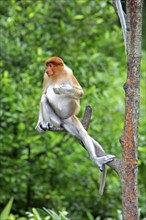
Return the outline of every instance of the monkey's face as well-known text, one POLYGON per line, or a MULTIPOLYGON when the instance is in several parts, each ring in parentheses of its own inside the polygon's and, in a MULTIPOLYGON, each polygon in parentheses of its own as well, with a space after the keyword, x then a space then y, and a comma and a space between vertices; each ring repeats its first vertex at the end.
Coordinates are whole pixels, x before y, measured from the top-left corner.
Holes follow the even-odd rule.
POLYGON ((51 63, 46 63, 46 72, 48 76, 52 76, 54 73, 54 65, 51 63))
POLYGON ((63 71, 64 67, 64 64, 61 58, 57 57, 53 57, 49 59, 46 61, 46 72, 49 77, 54 76, 52 75, 57 74, 63 71))

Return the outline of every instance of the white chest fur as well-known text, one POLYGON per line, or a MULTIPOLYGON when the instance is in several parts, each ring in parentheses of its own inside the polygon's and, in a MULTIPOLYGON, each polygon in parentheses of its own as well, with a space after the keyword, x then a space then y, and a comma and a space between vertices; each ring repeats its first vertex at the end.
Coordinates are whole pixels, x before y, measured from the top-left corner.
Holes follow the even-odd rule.
POLYGON ((54 85, 49 85, 49 87, 47 88, 47 92, 46 96, 47 94, 47 99, 48 99, 50 104, 53 106, 55 106, 55 108, 58 108, 61 103, 60 101, 60 97, 61 99, 60 95, 56 94, 55 93, 53 89, 54 87, 54 85))
POLYGON ((70 117, 73 111, 73 106, 74 100, 70 97, 64 94, 55 94, 54 90, 53 92, 54 85, 49 85, 49 87, 47 89, 47 94, 46 92, 47 98, 52 107, 59 117, 64 118, 66 118, 70 117))

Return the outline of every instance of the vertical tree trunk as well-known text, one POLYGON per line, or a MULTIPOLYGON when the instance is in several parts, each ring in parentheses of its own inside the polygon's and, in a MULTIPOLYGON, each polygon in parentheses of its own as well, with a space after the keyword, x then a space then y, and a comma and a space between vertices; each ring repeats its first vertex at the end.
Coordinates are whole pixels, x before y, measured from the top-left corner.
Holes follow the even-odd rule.
POLYGON ((127 79, 124 85, 125 95, 125 117, 124 130, 120 140, 123 147, 123 156, 121 164, 121 175, 122 193, 123 215, 123 220, 139 220, 138 213, 138 200, 137 177, 137 171, 138 173, 137 164, 137 150, 138 128, 139 109, 140 91, 140 72, 141 50, 141 43, 142 11, 142 0, 126 0, 126 17, 127 29, 126 33, 127 43, 127 79))

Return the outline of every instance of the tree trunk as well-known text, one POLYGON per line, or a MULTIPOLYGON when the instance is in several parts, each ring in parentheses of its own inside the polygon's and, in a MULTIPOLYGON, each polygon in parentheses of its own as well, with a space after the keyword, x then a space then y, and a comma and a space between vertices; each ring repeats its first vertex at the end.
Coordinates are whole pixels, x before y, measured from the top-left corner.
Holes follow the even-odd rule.
POLYGON ((127 43, 127 79, 124 85, 125 95, 125 117, 124 130, 120 140, 123 147, 123 157, 121 163, 121 168, 120 173, 122 189, 123 218, 125 220, 139 220, 138 213, 138 200, 137 177, 138 168, 137 161, 137 151, 138 127, 139 112, 140 92, 140 72, 141 50, 141 42, 142 36, 141 32, 142 22, 142 0, 127 0, 126 3, 126 17, 127 29, 126 33, 127 43))

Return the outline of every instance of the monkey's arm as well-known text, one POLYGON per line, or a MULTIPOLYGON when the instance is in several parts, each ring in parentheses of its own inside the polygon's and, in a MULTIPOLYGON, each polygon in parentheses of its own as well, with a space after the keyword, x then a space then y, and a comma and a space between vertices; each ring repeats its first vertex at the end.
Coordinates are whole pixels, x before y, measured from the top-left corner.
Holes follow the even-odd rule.
POLYGON ((53 89, 55 93, 61 95, 59 94, 64 94, 71 97, 72 98, 76 99, 80 99, 84 94, 82 87, 80 85, 75 77, 71 71, 71 75, 70 72, 68 78, 64 78, 64 81, 54 87, 54 89, 53 89))
POLYGON ((75 86, 68 83, 63 83, 59 85, 54 85, 56 86, 52 89, 54 90, 55 94, 61 95, 61 94, 63 95, 64 94, 73 98, 78 99, 82 97, 83 95, 83 91, 81 87, 79 86, 75 86))
MULTIPOLYGON (((36 130, 41 133, 45 131, 43 128, 43 127, 47 127, 50 123, 51 124, 50 122, 47 105, 47 99, 45 94, 43 94, 41 98, 40 104, 39 115, 38 121, 36 126, 36 130)), ((49 127, 48 128, 49 130, 49 127)))
POLYGON ((47 98, 46 94, 43 94, 41 98, 40 106, 39 117, 36 127, 36 130, 41 133, 41 132, 45 132, 43 131, 48 130, 52 128, 54 124, 56 127, 60 127, 61 125, 61 121, 60 119, 55 113, 51 106, 50 106, 48 101, 47 98))

